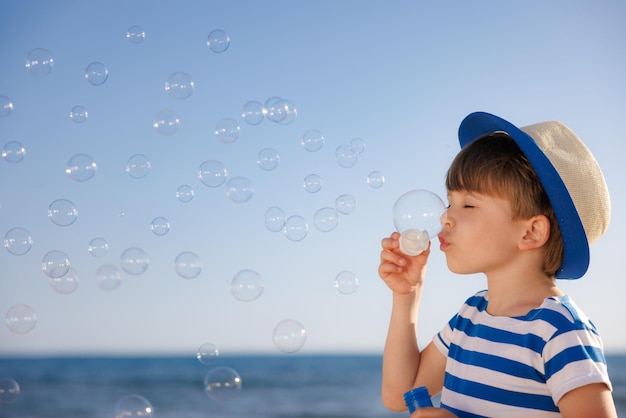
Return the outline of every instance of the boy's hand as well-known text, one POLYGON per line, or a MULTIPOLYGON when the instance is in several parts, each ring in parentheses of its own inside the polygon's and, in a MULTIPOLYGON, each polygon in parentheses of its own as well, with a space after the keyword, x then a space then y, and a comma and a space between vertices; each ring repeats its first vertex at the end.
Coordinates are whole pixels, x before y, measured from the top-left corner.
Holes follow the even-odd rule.
POLYGON ((430 253, 430 241, 427 249, 417 256, 408 256, 402 253, 399 248, 399 242, 400 234, 394 231, 389 238, 384 238, 382 241, 381 261, 378 269, 379 275, 391 290, 398 294, 407 294, 413 291, 415 287, 423 283, 427 261, 430 253))

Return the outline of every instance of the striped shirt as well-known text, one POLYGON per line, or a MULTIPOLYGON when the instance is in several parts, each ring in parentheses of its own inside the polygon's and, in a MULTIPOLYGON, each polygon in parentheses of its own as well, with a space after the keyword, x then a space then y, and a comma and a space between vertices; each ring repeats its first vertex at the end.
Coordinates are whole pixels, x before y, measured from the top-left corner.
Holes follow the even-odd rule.
POLYGON ((492 316, 486 312, 488 302, 487 291, 482 291, 469 298, 458 313, 451 319, 445 328, 434 337, 433 342, 447 358, 441 406, 462 417, 560 417, 557 404, 562 396, 573 389, 592 383, 605 383, 611 390, 601 339, 592 323, 568 296, 546 298, 541 306, 520 317, 502 317, 492 316))

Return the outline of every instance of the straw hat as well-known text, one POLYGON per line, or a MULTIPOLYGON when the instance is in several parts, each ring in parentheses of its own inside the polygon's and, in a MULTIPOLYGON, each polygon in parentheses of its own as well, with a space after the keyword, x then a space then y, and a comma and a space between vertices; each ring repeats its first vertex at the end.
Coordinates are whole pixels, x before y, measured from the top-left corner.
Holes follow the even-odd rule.
POLYGON ((462 122, 459 129, 459 139, 461 147, 478 138, 493 132, 504 132, 513 138, 529 160, 536 172, 550 200, 559 224, 564 244, 564 256, 562 265, 555 275, 558 279, 577 279, 584 275, 589 265, 589 244, 594 243, 605 231, 610 221, 610 200, 605 180, 597 161, 577 135, 561 122, 554 121, 544 122, 520 128, 503 119, 488 113, 476 112, 467 116, 462 122))

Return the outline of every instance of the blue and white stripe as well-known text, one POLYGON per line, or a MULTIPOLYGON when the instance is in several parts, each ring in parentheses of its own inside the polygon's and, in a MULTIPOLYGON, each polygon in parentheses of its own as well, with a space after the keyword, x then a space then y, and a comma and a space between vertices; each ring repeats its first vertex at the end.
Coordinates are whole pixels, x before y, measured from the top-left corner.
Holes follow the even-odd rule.
POLYGON ((442 353, 448 357, 441 401, 442 405, 460 417, 523 417, 560 417, 557 404, 561 397, 571 390, 588 384, 602 382, 611 388, 603 352, 602 343, 595 327, 568 296, 549 298, 538 308, 521 317, 500 317, 492 316, 486 312, 488 301, 487 291, 483 291, 469 298, 459 312, 433 340, 442 353))

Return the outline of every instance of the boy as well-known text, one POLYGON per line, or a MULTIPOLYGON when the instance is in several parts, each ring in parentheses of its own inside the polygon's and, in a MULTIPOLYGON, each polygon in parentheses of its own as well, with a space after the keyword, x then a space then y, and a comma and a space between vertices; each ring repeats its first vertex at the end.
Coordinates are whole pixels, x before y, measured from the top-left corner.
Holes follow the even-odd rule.
POLYGON ((411 417, 616 417, 601 340, 594 326, 573 301, 557 287, 555 279, 577 279, 586 272, 589 261, 589 245, 605 232, 610 216, 609 196, 601 170, 589 150, 571 130, 559 122, 545 122, 521 129, 494 115, 478 112, 466 116, 459 129, 461 150, 450 166, 446 179, 449 203, 439 236, 440 248, 445 254, 449 270, 457 274, 485 273, 488 289, 469 298, 460 310, 423 350, 418 350, 416 334, 417 316, 430 248, 415 257, 406 256, 399 249, 399 232, 383 240, 379 275, 393 292, 392 311, 383 360, 382 399, 389 410, 404 410, 403 393, 415 387, 426 386, 431 394, 441 393, 441 408, 419 408, 411 417))

